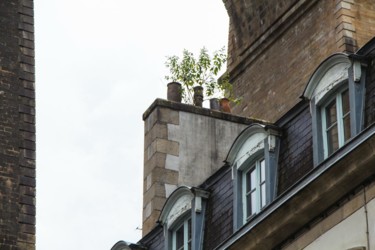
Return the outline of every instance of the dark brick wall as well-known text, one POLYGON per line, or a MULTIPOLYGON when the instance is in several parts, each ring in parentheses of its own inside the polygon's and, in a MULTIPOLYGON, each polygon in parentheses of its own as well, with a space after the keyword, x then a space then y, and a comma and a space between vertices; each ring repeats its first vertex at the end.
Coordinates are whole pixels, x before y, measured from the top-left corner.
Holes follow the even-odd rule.
POLYGON ((217 246, 227 238, 233 233, 233 182, 231 177, 231 173, 230 169, 226 169, 228 170, 215 182, 209 186, 210 196, 207 206, 206 216, 205 223, 205 232, 204 249, 208 250, 213 249, 217 246))
POLYGON ((0 2, 0 131, 0 249, 4 250, 11 249, 35 249, 35 126, 34 55, 33 0, 9 0, 0 2))
POLYGON ((307 103, 300 103, 300 109, 292 118, 283 125, 283 134, 281 140, 279 162, 278 194, 280 194, 292 185, 313 168, 313 157, 312 140, 311 115, 309 111, 309 107, 307 103))
POLYGON ((366 73, 366 81, 365 112, 365 127, 369 126, 370 125, 375 122, 375 60, 371 60, 368 65, 368 69, 366 73))

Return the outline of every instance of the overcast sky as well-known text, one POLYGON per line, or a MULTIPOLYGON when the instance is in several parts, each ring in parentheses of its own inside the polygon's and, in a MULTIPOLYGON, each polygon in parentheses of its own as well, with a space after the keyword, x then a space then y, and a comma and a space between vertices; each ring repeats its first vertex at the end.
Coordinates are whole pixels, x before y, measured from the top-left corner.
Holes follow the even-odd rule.
POLYGON ((166 82, 163 78, 167 72, 164 63, 167 55, 181 54, 184 48, 197 52, 204 46, 213 51, 227 45, 228 21, 227 13, 221 0, 141 0, 35 0, 37 125, 37 250, 66 250, 83 249, 98 250, 109 249, 119 240, 137 242, 141 237, 141 232, 135 228, 142 226, 143 140, 143 127, 142 114, 156 98, 166 98, 166 82))

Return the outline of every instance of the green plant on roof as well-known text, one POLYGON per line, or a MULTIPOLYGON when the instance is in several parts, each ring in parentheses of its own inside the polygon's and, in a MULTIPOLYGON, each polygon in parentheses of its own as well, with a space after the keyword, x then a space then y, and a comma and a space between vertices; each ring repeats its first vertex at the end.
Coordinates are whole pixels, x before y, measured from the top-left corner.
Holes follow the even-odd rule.
POLYGON ((229 82, 229 75, 226 73, 218 77, 218 75, 222 73, 221 71, 227 60, 227 56, 225 52, 225 47, 215 52, 210 56, 207 49, 204 46, 200 51, 199 56, 195 57, 193 53, 185 49, 183 51, 182 58, 175 56, 168 56, 165 64, 168 69, 169 67, 170 74, 166 76, 166 80, 181 83, 182 87, 182 97, 185 103, 193 103, 193 96, 194 92, 193 88, 196 86, 203 86, 206 97, 210 98, 217 97, 225 97, 235 102, 239 101, 233 97, 232 86, 229 82))

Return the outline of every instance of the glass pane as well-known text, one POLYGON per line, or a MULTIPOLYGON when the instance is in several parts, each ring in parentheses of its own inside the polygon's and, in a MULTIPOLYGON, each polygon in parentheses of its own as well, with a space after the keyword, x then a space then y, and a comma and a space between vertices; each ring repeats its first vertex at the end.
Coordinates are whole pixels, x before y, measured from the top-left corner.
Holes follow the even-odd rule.
POLYGON ((251 197, 250 199, 251 194, 250 194, 246 196, 246 217, 248 217, 252 214, 251 205, 251 197))
POLYGON ((248 214, 248 216, 249 216, 255 213, 256 211, 256 193, 254 192, 252 193, 251 194, 251 213, 248 214))
POLYGON ((350 126, 350 116, 349 114, 343 118, 344 128, 344 142, 345 142, 351 137, 350 126))
POLYGON ((326 125, 327 129, 331 127, 334 123, 335 125, 337 121, 336 101, 336 99, 331 102, 331 103, 327 105, 326 110, 326 125))
POLYGON ((247 172, 246 173, 246 193, 250 192, 251 188, 251 181, 250 176, 251 172, 249 171, 247 172))
POLYGON ((191 223, 191 219, 189 219, 188 222, 188 239, 186 240, 190 241, 192 237, 192 232, 191 223))
POLYGON ((264 182, 263 185, 262 183, 260 190, 261 188, 261 207, 264 207, 266 204, 266 186, 264 182))
POLYGON ((252 171, 251 169, 251 177, 250 184, 251 190, 254 190, 256 187, 256 172, 254 168, 252 171))
POLYGON ((181 249, 181 246, 183 250, 184 240, 184 235, 183 224, 181 227, 176 230, 176 249, 181 249))
POLYGON ((261 174, 260 178, 260 182, 264 182, 265 180, 265 160, 261 160, 260 163, 260 176, 261 174))
POLYGON ((349 94, 348 90, 345 90, 342 94, 342 107, 343 115, 347 114, 350 110, 349 101, 349 94))
POLYGON ((332 127, 327 131, 327 139, 328 155, 331 155, 334 151, 338 149, 339 145, 338 140, 338 132, 337 125, 336 125, 332 127))

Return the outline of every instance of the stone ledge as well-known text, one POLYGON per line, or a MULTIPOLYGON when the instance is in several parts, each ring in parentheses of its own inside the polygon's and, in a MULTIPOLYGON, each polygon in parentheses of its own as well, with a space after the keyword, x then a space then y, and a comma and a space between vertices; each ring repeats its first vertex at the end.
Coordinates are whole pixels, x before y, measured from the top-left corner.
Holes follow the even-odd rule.
POLYGON ((249 125, 253 123, 270 124, 270 123, 260 120, 253 119, 239 116, 228 113, 224 113, 219 111, 209 109, 195 106, 187 104, 174 102, 158 98, 151 105, 143 114, 143 120, 146 120, 153 111, 155 109, 158 107, 163 107, 168 108, 173 110, 182 111, 199 115, 207 116, 223 120, 244 124, 248 124, 249 125))

